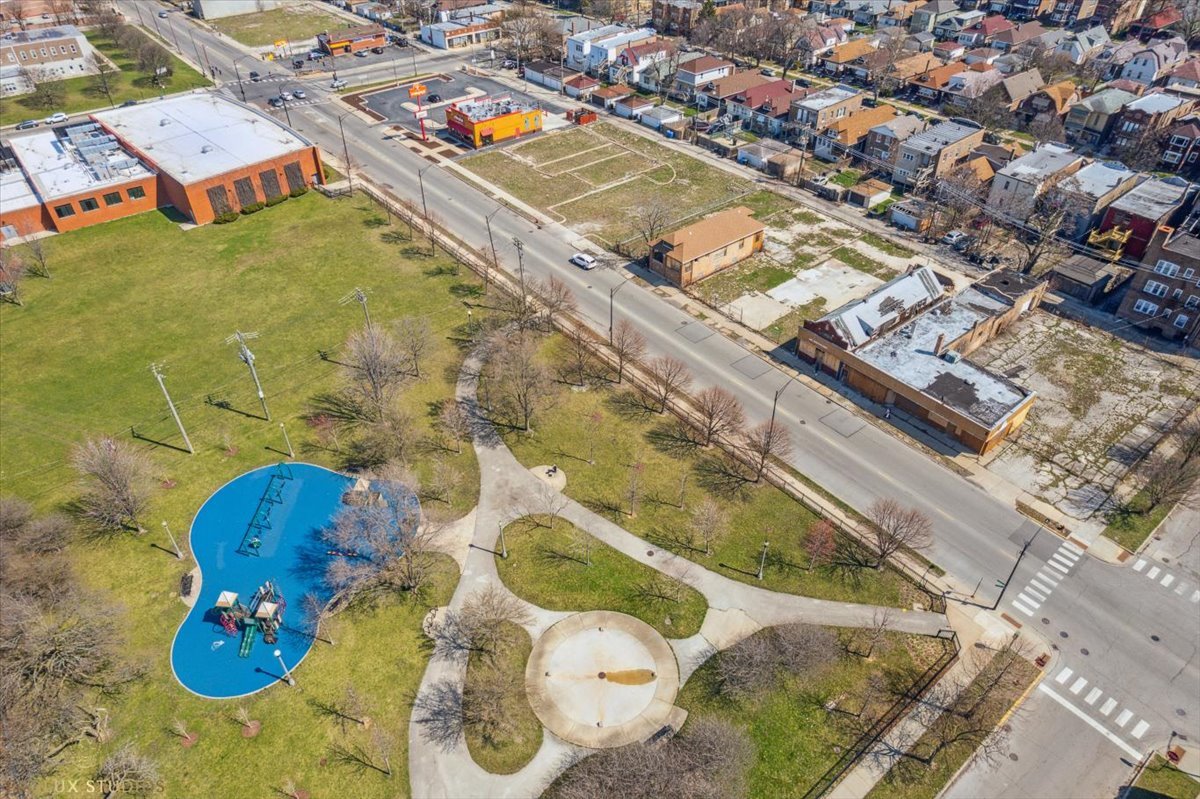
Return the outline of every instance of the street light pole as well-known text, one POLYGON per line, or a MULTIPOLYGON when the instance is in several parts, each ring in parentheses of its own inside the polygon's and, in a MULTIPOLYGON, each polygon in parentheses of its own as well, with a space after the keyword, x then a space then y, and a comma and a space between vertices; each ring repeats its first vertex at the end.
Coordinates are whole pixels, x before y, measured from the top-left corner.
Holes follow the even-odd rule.
POLYGON ((503 524, 499 523, 498 522, 500 545, 501 543, 501 549, 500 556, 505 559, 507 559, 507 551, 503 524))
POLYGON ((774 393, 774 396, 770 421, 770 428, 773 429, 775 421, 777 406, 779 399, 786 390, 794 382, 794 378, 791 379, 774 393))
POLYGON ((295 458, 294 451, 285 427, 284 423, 280 422, 279 424, 288 453, 288 456, 293 459, 295 458))
POLYGON ((295 686, 296 682, 295 680, 282 658, 282 654, 280 649, 275 649, 273 654, 278 660, 284 672, 284 678, 290 686, 295 686))
POLYGON ((239 58, 234 60, 235 75, 237 80, 240 94, 243 102, 247 102, 247 100, 242 79, 240 73, 239 63, 242 58, 239 58))
POLYGON ((765 561, 769 546, 769 541, 763 541, 759 567, 757 573, 757 578, 760 582, 763 579, 765 567, 765 561))
POLYGON ((353 113, 353 109, 342 113, 338 118, 339 129, 343 145, 343 150, 344 162, 349 189, 349 193, 353 195, 352 170, 348 150, 348 146, 344 131, 344 126, 343 121, 346 116, 353 113))
POLYGON ((609 291, 610 301, 608 334, 609 344, 613 345, 614 323, 614 314, 615 296, 627 283, 627 281, 623 281, 609 291))
POLYGON ((498 268, 498 258, 490 221, 495 214, 502 210, 502 205, 490 213, 485 216, 485 222, 489 238, 489 242, 492 254, 492 263, 485 268, 485 278, 484 293, 487 294, 489 290, 490 272, 492 267, 498 268))
POLYGON ((177 559, 183 560, 183 555, 168 525, 167 521, 163 520, 162 525, 171 543, 176 555, 177 559))

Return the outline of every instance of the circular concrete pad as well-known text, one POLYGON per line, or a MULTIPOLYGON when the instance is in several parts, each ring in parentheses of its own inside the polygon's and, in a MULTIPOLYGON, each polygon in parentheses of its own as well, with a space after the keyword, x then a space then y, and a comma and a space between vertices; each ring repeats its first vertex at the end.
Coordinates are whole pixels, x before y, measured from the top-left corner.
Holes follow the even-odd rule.
POLYGON ((679 686, 679 668, 668 642, 650 626, 634 617, 610 611, 592 611, 571 616, 548 629, 535 643, 526 667, 526 690, 532 708, 545 727, 565 741, 592 748, 609 748, 647 739, 669 722, 678 728, 684 713, 673 705, 679 686))
POLYGON ((539 465, 529 469, 530 472, 552 488, 558 491, 564 491, 567 481, 566 475, 562 468, 556 465, 539 465))

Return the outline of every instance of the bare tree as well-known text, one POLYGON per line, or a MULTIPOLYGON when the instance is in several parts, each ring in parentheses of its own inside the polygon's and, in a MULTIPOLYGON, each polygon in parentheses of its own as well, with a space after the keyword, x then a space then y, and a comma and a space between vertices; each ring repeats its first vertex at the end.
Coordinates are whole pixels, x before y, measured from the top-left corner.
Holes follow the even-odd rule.
POLYGON ((831 563, 837 552, 836 534, 834 525, 830 520, 822 518, 816 521, 809 529, 804 540, 805 548, 810 560, 809 566, 810 570, 817 567, 831 563))
POLYGON ((28 256, 29 265, 29 271, 37 276, 49 279, 51 275, 49 267, 50 256, 46 242, 43 238, 29 238, 23 248, 24 254, 28 256))
POLYGON ((110 438, 88 440, 74 449, 71 460, 84 479, 84 492, 80 502, 81 516, 101 529, 143 531, 139 520, 149 504, 152 488, 151 466, 147 457, 141 452, 110 438))
POLYGON ((552 328, 555 318, 574 313, 577 309, 576 301, 573 293, 566 283, 555 276, 551 276, 547 281, 534 283, 534 290, 538 295, 545 313, 548 327, 552 328))
POLYGON ((93 85, 96 91, 103 94, 108 100, 112 108, 116 105, 112 95, 113 84, 116 79, 115 75, 118 71, 106 58, 97 52, 94 52, 88 56, 87 63, 89 69, 93 74, 93 85))
POLYGON ((532 622, 532 615, 527 605, 500 586, 490 585, 471 594, 464 602, 460 610, 448 610, 433 630, 435 652, 439 657, 460 658, 475 654, 494 662, 503 652, 505 623, 523 626, 532 622))
POLYGON ((0 250, 0 299, 18 306, 23 305, 23 298, 22 285, 27 269, 25 262, 14 253, 4 250, 0 250))
POLYGON ((398 345, 407 362, 407 367, 413 376, 420 378, 421 374, 420 366, 421 361, 431 344, 432 333, 428 320, 423 317, 408 317, 400 320, 396 325, 396 336, 398 345))
POLYGON ((1200 476, 1200 460, 1184 461, 1180 456, 1170 457, 1157 453, 1147 459, 1141 470, 1143 485, 1142 492, 1146 500, 1145 512, 1148 513, 1165 504, 1175 503, 1183 499, 1200 476))
POLYGON ((774 686, 782 675, 801 674, 836 661, 839 655, 838 637, 827 628, 801 624, 791 624, 762 630, 743 640, 717 657, 718 690, 723 694, 738 699, 750 698, 774 686))
POLYGON ((30 103, 35 107, 47 110, 61 107, 66 97, 64 82, 60 80, 56 80, 43 68, 38 67, 24 70, 28 81, 34 84, 34 90, 29 99, 30 103))
POLYGON ((872 620, 868 627, 863 628, 867 644, 866 652, 856 653, 866 659, 870 659, 873 655, 874 650, 892 624, 893 618, 892 609, 884 607, 876 607, 872 613, 872 620))
POLYGON ((714 499, 706 496, 694 510, 691 515, 692 528, 698 535, 703 543, 705 555, 712 555, 712 543, 722 535, 729 525, 729 514, 714 499))
POLYGON ((682 362, 672 356, 659 356, 648 363, 647 367, 649 384, 646 390, 657 405, 657 413, 664 413, 672 400, 679 394, 686 391, 692 380, 689 370, 682 362))
POLYGON ((548 483, 540 483, 534 493, 523 500, 521 504, 522 511, 527 521, 538 527, 549 529, 554 529, 562 513, 569 504, 568 498, 548 483))
POLYGON ((1059 234, 1067 220, 1076 212, 1070 191, 1057 191, 1057 181, 1051 181, 1033 201, 1022 200, 1002 205, 997 210, 1001 218, 1012 230, 1011 240, 1016 243, 1022 252, 1020 271, 1024 274, 1041 274, 1059 262, 1070 253, 1069 247, 1059 234))
POLYGON ((645 463, 638 461, 630 465, 629 480, 625 492, 625 497, 628 507, 628 514, 631 518, 636 516, 641 496, 641 482, 642 476, 645 470, 645 463))
POLYGON ((947 212, 945 227, 952 229, 957 228, 977 213, 981 203, 983 184, 978 174, 969 165, 963 164, 937 180, 936 192, 942 206, 947 212))
POLYGON ((372 470, 393 462, 403 464, 408 462, 413 449, 420 442, 420 436, 410 415, 394 404, 388 404, 377 416, 359 424, 357 436, 350 441, 343 458, 347 467, 358 470, 372 470))
POLYGON ((679 734, 664 743, 641 742, 618 748, 601 750, 576 763, 563 774, 547 795, 553 799, 606 799, 611 796, 626 799, 719 799, 745 795, 747 771, 753 756, 753 747, 744 731, 730 722, 705 716, 690 722, 679 734))
POLYGON ((413 488, 416 481, 410 473, 396 466, 383 467, 370 481, 370 493, 358 503, 344 506, 335 518, 332 526, 323 531, 323 537, 336 554, 327 567, 326 579, 337 593, 330 607, 336 609, 358 600, 368 601, 384 594, 420 591, 427 576, 432 546, 440 530, 433 524, 422 519, 413 488))
POLYGON ((367 419, 374 420, 382 418, 401 384, 408 374, 408 355, 393 335, 377 326, 367 326, 351 335, 347 341, 345 357, 351 395, 357 400, 367 419))
POLYGON ((449 398, 443 401, 438 416, 438 427, 442 434, 454 440, 456 454, 462 454, 462 440, 470 436, 472 421, 470 415, 462 404, 454 398, 449 398))
POLYGON ((613 332, 611 346, 617 361, 617 383, 622 383, 624 367, 630 362, 636 362, 644 356, 646 349, 646 341, 644 337, 632 322, 624 317, 616 322, 613 332))
MULTIPOLYGON (((127 743, 103 759, 97 773, 97 778, 103 783, 113 786, 120 786, 121 796, 151 796, 160 791, 165 783, 160 774, 158 764, 151 758, 143 754, 131 743, 127 743)), ((108 795, 115 793, 113 789, 108 795)))
POLYGON ((501 26, 501 36, 513 54, 522 62, 544 57, 557 48, 557 44, 560 40, 552 21, 543 11, 532 4, 516 5, 505 14, 501 26))
POLYGON ((790 434, 787 429, 774 420, 770 420, 757 425, 748 432, 746 438, 746 447, 751 457, 755 483, 759 481, 771 459, 784 460, 790 456, 792 449, 790 434))
POLYGON ((672 206, 666 202, 650 205, 646 205, 633 210, 631 222, 635 230, 641 239, 647 250, 659 239, 671 222, 672 206))
POLYGON ((442 458, 435 458, 432 464, 430 480, 425 481, 422 493, 422 498, 441 502, 448 506, 453 506, 455 493, 461 486, 464 478, 460 470, 452 463, 442 458))
POLYGON ((510 331, 501 331, 492 338, 488 361, 484 371, 494 409, 513 426, 525 431, 531 430, 533 419, 549 402, 552 396, 550 373, 539 358, 536 342, 526 334, 513 335, 510 331))
POLYGON ((114 42, 118 40, 120 29, 125 26, 124 18, 112 8, 105 8, 100 10, 96 17, 96 24, 99 31, 104 37, 114 42))
POLYGON ((1200 458, 1200 416, 1192 416, 1179 424, 1174 432, 1174 437, 1177 448, 1176 453, 1185 467, 1194 460, 1200 458))
POLYGON ((875 563, 875 568, 882 569, 885 561, 900 549, 924 550, 932 543, 932 521, 919 509, 904 506, 894 499, 881 498, 874 501, 869 507, 866 515, 870 523, 873 540, 878 557, 875 563))
POLYGON ((714 440, 729 435, 736 435, 744 422, 744 412, 740 402, 727 390, 717 385, 705 389, 696 396, 696 407, 699 418, 699 425, 704 447, 710 446, 714 440))
POLYGON ((581 325, 571 325, 564 331, 565 347, 563 372, 568 379, 579 387, 585 386, 587 377, 594 360, 592 350, 593 343, 591 337, 590 332, 581 325))

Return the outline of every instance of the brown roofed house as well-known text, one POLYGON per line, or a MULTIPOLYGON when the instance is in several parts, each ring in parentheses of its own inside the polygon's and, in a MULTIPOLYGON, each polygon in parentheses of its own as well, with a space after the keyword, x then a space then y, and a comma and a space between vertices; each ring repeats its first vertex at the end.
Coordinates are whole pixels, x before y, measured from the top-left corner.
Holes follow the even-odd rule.
POLYGON ((677 286, 684 287, 738 263, 763 249, 765 226, 753 218, 750 208, 739 206, 712 215, 663 236, 650 247, 649 262, 650 269, 677 286))

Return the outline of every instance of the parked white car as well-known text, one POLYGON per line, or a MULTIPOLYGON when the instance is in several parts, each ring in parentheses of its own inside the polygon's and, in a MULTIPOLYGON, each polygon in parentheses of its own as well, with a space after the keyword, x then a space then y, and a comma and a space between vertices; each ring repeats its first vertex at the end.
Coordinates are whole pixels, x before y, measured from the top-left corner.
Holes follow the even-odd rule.
POLYGON ((967 237, 966 232, 955 230, 947 233, 940 239, 941 243, 952 246, 956 245, 961 241, 967 237))
POLYGON ((58 112, 44 119, 44 124, 51 125, 61 123, 67 121, 68 117, 64 112, 58 112))
POLYGON ((586 254, 577 252, 570 258, 570 262, 580 267, 585 270, 590 270, 596 268, 597 262, 595 258, 586 254))

